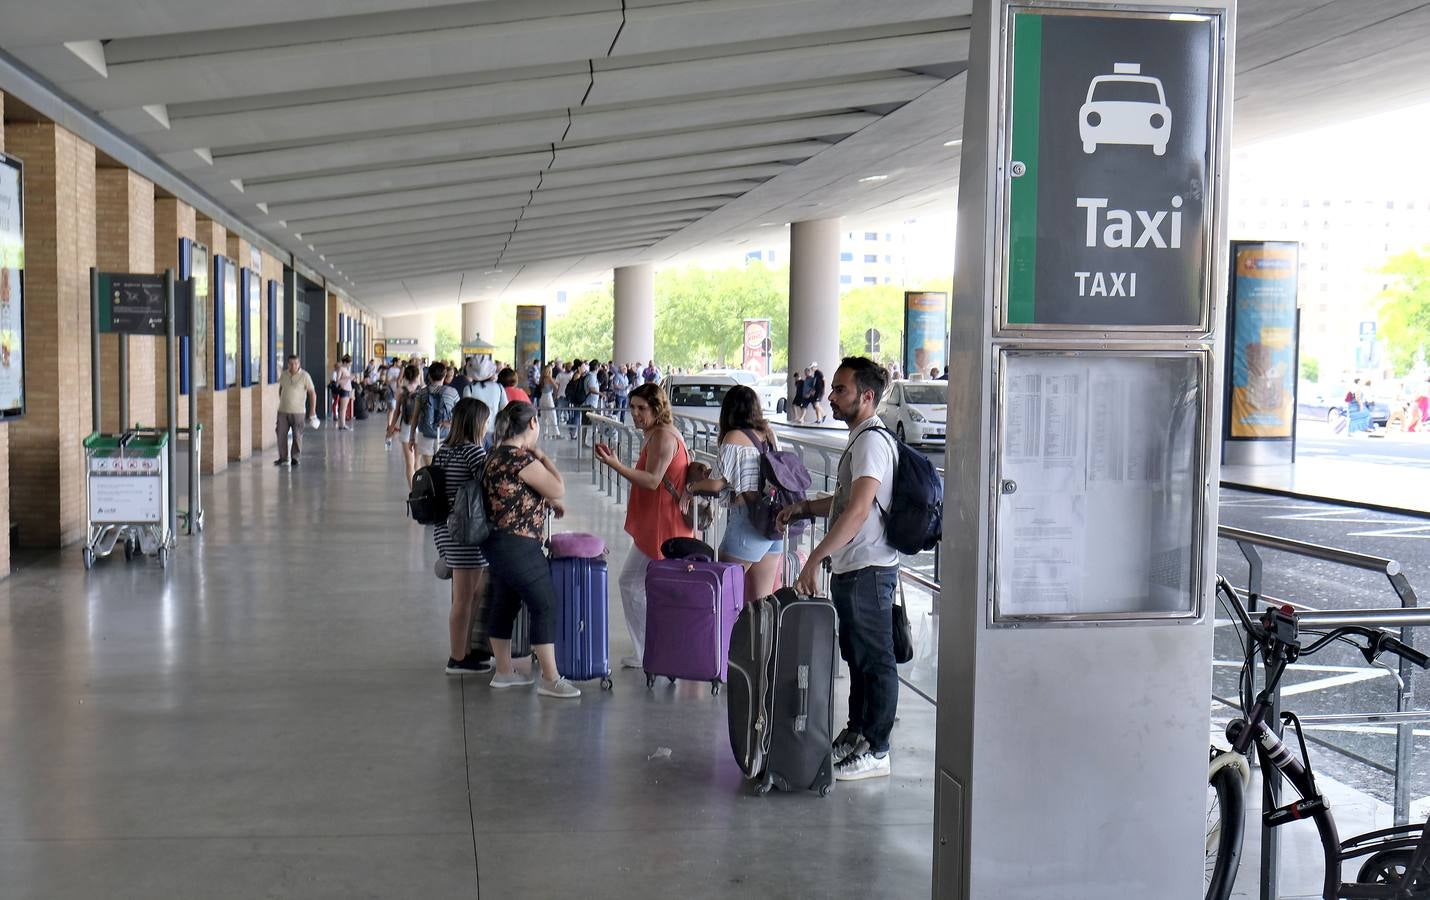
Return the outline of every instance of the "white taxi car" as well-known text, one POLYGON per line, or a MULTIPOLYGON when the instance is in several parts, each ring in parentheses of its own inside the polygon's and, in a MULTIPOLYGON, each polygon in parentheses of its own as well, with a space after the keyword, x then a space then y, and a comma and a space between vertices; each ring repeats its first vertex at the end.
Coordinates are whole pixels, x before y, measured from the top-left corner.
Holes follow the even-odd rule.
POLYGON ((1114 74, 1095 76, 1089 86, 1086 99, 1079 111, 1079 132, 1085 154, 1093 154, 1102 144, 1149 146, 1157 157, 1165 154, 1171 131, 1171 111, 1167 105, 1163 85, 1158 78, 1141 75, 1141 65, 1136 63, 1115 63, 1114 74))
POLYGON ((878 410, 878 414, 886 426, 895 432, 900 439, 911 445, 943 444, 946 439, 946 406, 947 382, 898 380, 891 384, 878 410))

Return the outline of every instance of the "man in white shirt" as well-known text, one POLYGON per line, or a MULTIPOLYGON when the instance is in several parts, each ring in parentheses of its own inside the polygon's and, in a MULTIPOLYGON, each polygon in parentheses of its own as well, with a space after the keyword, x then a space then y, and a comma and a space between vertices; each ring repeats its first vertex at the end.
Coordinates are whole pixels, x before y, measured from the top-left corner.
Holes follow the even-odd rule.
POLYGON ((317 413, 317 396, 311 377, 300 366, 297 354, 287 356, 285 369, 278 377, 279 397, 276 425, 279 457, 273 464, 280 466, 298 466, 301 446, 301 436, 305 420, 317 413), (291 438, 291 457, 290 452, 290 434, 291 438))
POLYGON ((830 592, 838 614, 840 654, 849 666, 849 721, 834 743, 835 779, 856 780, 890 775, 890 736, 895 719, 899 687, 893 640, 893 601, 898 579, 899 553, 888 543, 882 512, 890 507, 897 460, 896 443, 875 413, 887 386, 887 373, 876 363, 864 357, 847 357, 836 372, 828 398, 834 418, 846 423, 850 438, 838 466, 836 489, 832 497, 795 504, 780 511, 780 523, 807 515, 828 516, 828 532, 811 553, 794 586, 800 594, 815 595, 819 566, 828 558, 831 567, 830 592))

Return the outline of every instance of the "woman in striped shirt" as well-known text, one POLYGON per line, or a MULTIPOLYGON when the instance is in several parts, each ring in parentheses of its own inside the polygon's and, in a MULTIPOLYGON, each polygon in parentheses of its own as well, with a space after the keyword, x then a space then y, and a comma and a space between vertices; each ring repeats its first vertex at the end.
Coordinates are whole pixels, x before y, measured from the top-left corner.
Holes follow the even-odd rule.
MULTIPOLYGON (((493 668, 488 650, 471 648, 472 621, 483 617, 482 600, 487 584, 488 564, 480 546, 454 543, 444 520, 434 525, 434 539, 439 555, 451 570, 452 597, 449 618, 450 653, 445 673, 456 675, 489 672, 493 668)), ((443 473, 446 498, 450 509, 462 484, 482 476, 487 454, 482 445, 489 416, 488 406, 474 398, 463 398, 454 406, 449 435, 433 459, 432 464, 443 473)))
POLYGON ((739 563, 746 569, 746 598, 751 600, 771 595, 784 550, 782 540, 772 540, 755 529, 750 520, 747 504, 761 489, 761 452, 751 438, 767 443, 774 449, 779 449, 777 437, 763 415, 759 396, 751 387, 740 385, 730 389, 723 400, 719 420, 719 454, 708 479, 687 484, 687 490, 693 494, 719 494, 728 508, 727 524, 718 552, 721 561, 739 563))

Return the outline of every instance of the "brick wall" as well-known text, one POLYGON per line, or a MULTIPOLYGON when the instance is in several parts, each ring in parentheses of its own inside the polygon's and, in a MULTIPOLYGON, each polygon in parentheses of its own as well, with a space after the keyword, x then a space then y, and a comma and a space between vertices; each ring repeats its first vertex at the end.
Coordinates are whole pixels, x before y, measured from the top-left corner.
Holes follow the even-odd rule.
MULTIPOLYGON (((214 335, 223 327, 223 322, 214 322, 212 302, 208 308, 209 320, 210 364, 206 387, 199 391, 199 413, 205 436, 202 449, 202 474, 213 474, 227 469, 229 434, 227 391, 215 392, 212 365, 214 335)), ((209 247, 211 256, 226 255, 227 243, 227 230, 223 225, 199 213, 196 217, 196 239, 209 247)))
MULTIPOLYGON (((248 459, 252 454, 252 397, 254 389, 235 385, 228 388, 227 395, 229 424, 228 433, 228 452, 230 461, 240 461, 248 459)), ((249 268, 251 244, 237 235, 230 232, 227 236, 227 256, 234 261, 238 271, 238 292, 232 302, 240 302, 243 295, 242 281, 244 277, 244 269, 249 268)), ((239 379, 241 384, 241 374, 243 353, 240 334, 239 355, 239 379)))
MULTIPOLYGON (((97 260, 100 271, 128 273, 152 273, 154 258, 154 192, 153 183, 124 168, 99 168, 95 178, 97 260)), ((159 421, 156 411, 156 359, 162 358, 161 346, 164 339, 150 336, 128 336, 128 418, 120 422, 118 355, 120 335, 106 334, 101 336, 102 382, 102 431, 115 433, 134 423, 151 426, 159 421)), ((158 393, 162 393, 163 379, 158 379, 158 393)))
POLYGON ((11 123, 6 132, 7 151, 25 160, 27 412, 24 418, 10 426, 10 495, 12 520, 18 524, 21 545, 49 547, 62 546, 85 536, 84 458, 81 440, 91 431, 90 376, 89 269, 96 264, 95 154, 92 146, 52 123, 11 123))
MULTIPOLYGON (((179 270, 179 240, 183 238, 196 239, 196 215, 192 207, 173 197, 157 197, 154 201, 154 248, 153 271, 158 272, 173 269, 177 278, 179 270)), ((161 427, 167 424, 167 413, 165 394, 166 363, 160 345, 156 345, 155 387, 156 421, 161 427)), ((178 424, 180 428, 188 426, 188 396, 180 394, 178 400, 178 424)))

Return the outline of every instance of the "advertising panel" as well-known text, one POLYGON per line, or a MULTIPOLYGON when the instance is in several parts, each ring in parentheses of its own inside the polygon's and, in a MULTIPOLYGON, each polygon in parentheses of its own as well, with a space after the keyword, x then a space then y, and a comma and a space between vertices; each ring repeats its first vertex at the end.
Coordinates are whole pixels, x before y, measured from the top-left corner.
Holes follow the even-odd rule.
POLYGON ((263 384, 263 348, 261 340, 263 311, 265 307, 260 271, 250 269, 246 271, 248 300, 244 331, 245 343, 245 366, 247 370, 245 386, 263 384))
POLYGON ((99 273, 99 330, 104 333, 110 333, 161 336, 166 333, 166 298, 163 277, 158 275, 117 273, 99 273))
POLYGON ((1226 417, 1227 436, 1234 439, 1261 438, 1290 439, 1294 436, 1297 344, 1296 309, 1299 244, 1282 242, 1235 242, 1231 251, 1234 268, 1228 330, 1230 349, 1229 404, 1226 417))
POLYGON ((946 349, 948 338, 948 295, 943 292, 904 292, 904 342, 902 367, 906 377, 918 373, 928 378, 936 377, 935 370, 940 374, 947 363, 946 349))
POLYGON ((192 371, 193 388, 205 388, 209 382, 209 374, 213 369, 211 362, 211 343, 209 339, 209 316, 213 301, 211 285, 212 277, 209 248, 202 243, 191 242, 189 249, 189 270, 193 286, 193 317, 191 325, 192 371))
POLYGON ((0 153, 0 418, 13 418, 23 415, 25 406, 24 353, 24 299, 23 295, 24 243, 22 185, 22 166, 19 160, 0 153))
POLYGON ((546 331, 546 307, 541 305, 519 305, 517 309, 514 365, 523 369, 533 360, 545 361, 546 357, 545 343, 546 331))
POLYGON ((282 283, 270 280, 268 284, 268 297, 270 330, 268 384, 277 383, 278 374, 286 363, 287 354, 285 329, 286 327, 284 311, 285 301, 285 291, 282 283))
POLYGON ((222 390, 239 384, 240 325, 239 321, 242 299, 238 294, 238 272, 233 263, 223 256, 217 254, 214 258, 215 334, 215 390, 222 390))
POLYGON ((1004 149, 1008 184, 1004 229, 1003 327, 1131 328, 1204 331, 1209 325, 1214 128, 1218 23, 1212 16, 1147 12, 1090 13, 1084 10, 1014 10, 1012 14, 1008 109, 1004 149))
POLYGON ((745 319, 743 325, 742 358, 742 369, 763 377, 769 374, 770 362, 769 344, 771 332, 771 319, 745 319))

